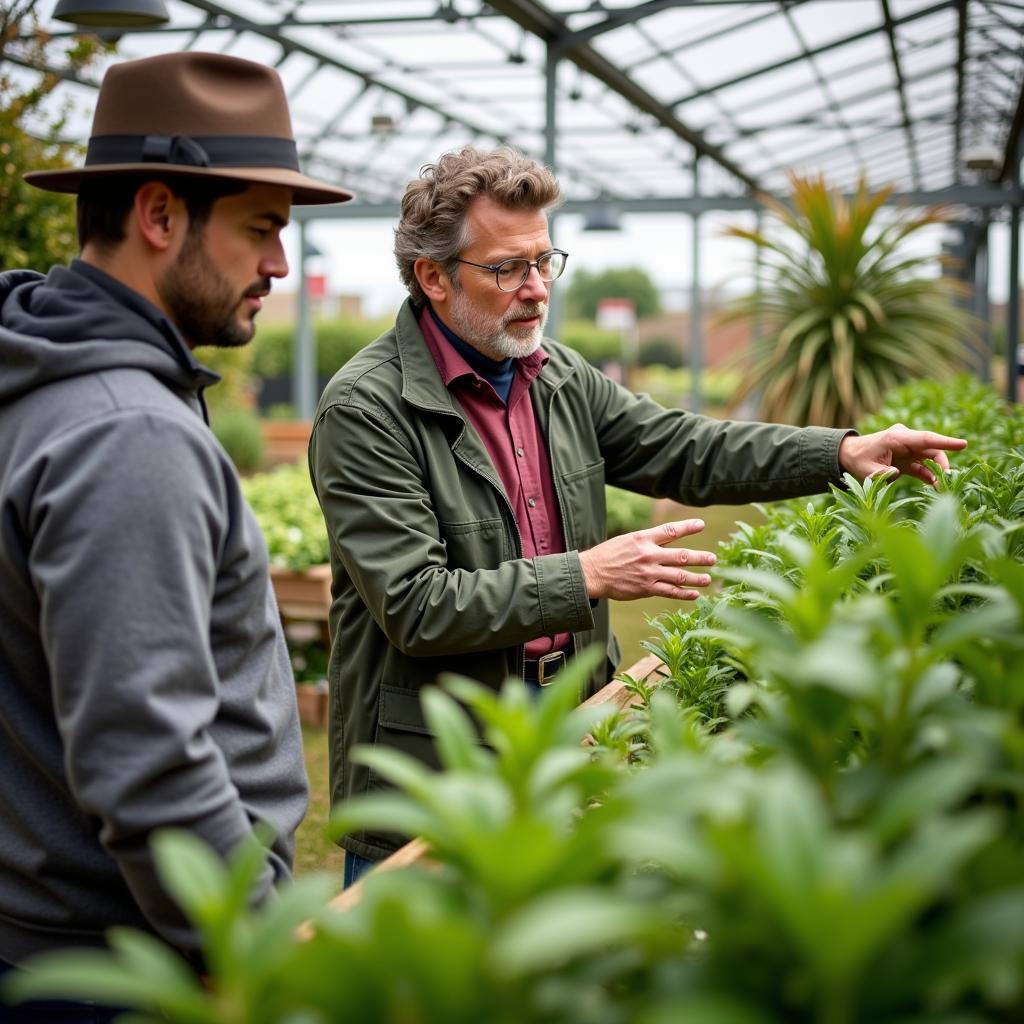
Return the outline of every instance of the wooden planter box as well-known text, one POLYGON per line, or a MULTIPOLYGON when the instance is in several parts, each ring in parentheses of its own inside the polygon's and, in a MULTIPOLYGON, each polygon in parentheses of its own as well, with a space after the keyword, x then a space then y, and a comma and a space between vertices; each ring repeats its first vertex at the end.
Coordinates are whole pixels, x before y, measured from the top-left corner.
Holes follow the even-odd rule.
POLYGON ((328 687, 325 679, 317 682, 305 683, 299 683, 295 686, 300 720, 303 724, 321 728, 326 726, 328 710, 328 687))
POLYGON ((314 566, 302 573, 272 567, 270 571, 271 580, 282 617, 290 619, 321 621, 327 620, 331 602, 331 570, 328 564, 314 566))
POLYGON ((305 460, 312 427, 311 421, 299 420, 264 420, 262 425, 264 444, 264 462, 269 466, 285 463, 305 460))

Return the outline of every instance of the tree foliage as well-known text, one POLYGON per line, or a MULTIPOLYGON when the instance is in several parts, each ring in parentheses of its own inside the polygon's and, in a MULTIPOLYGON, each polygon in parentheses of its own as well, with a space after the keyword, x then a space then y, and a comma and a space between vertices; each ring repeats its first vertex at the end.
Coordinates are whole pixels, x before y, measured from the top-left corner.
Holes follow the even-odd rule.
POLYGON ((5 269, 30 268, 44 271, 54 264, 67 262, 77 251, 74 200, 72 196, 42 191, 27 184, 22 176, 26 170, 49 170, 78 164, 82 148, 61 138, 68 111, 67 103, 54 115, 49 100, 64 74, 76 75, 94 61, 105 46, 93 36, 77 37, 61 50, 39 27, 35 0, 16 0, 8 4, 0 4, 0 209, 4 210, 0 227, 0 267, 5 269), (23 70, 25 66, 47 69, 43 72, 23 70))
POLYGON ((880 225, 879 212, 893 190, 869 194, 863 178, 850 201, 829 191, 824 179, 792 177, 792 208, 772 201, 768 209, 779 231, 761 233, 733 227, 728 234, 754 243, 766 259, 763 282, 757 291, 736 301, 721 322, 751 319, 761 332, 750 349, 737 404, 752 396, 759 397, 761 418, 800 424, 847 425, 878 408, 884 394, 894 386, 923 376, 948 378, 965 363, 975 339, 973 320, 955 301, 957 284, 929 273, 936 261, 930 256, 907 254, 906 240, 947 218, 944 209, 902 210, 880 225))
POLYGON ((592 320, 596 319, 598 301, 605 298, 625 298, 634 301, 638 317, 653 315, 661 311, 660 295, 653 281, 643 269, 636 267, 608 268, 599 272, 590 272, 584 268, 577 271, 573 276, 566 292, 566 300, 570 316, 592 320))

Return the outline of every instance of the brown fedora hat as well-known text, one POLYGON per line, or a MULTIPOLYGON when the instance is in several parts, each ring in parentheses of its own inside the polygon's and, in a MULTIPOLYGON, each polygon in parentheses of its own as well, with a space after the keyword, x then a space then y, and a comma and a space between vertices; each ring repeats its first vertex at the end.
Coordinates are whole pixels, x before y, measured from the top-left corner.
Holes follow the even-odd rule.
POLYGON ((283 186, 293 190, 293 202, 297 205, 335 203, 352 199, 352 193, 301 174, 284 88, 276 71, 258 63, 213 53, 181 52, 125 62, 109 67, 100 87, 84 168, 28 172, 24 180, 44 190, 75 194, 83 181, 124 174, 204 176, 283 186))

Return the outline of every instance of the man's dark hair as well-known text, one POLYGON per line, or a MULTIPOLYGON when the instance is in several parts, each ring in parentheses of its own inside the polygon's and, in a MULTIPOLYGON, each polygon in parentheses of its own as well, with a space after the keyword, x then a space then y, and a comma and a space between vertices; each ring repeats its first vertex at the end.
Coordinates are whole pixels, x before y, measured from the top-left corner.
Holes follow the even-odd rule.
MULTIPOLYGON (((153 175, 126 175, 105 177, 81 184, 77 199, 77 229, 80 248, 91 242, 102 250, 108 250, 125 240, 127 217, 133 205, 136 192, 146 182, 154 180, 153 175)), ((227 179, 179 177, 168 176, 159 178, 185 203, 189 218, 191 231, 201 229, 208 219, 213 205, 218 199, 240 193, 250 186, 247 182, 227 179)))

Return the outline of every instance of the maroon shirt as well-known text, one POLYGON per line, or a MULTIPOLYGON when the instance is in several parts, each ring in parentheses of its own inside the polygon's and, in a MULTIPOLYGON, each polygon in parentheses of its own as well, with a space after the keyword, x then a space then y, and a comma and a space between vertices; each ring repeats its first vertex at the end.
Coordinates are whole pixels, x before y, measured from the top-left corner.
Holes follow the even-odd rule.
MULTIPOLYGON (((443 334, 426 308, 419 316, 419 324, 442 381, 460 404, 482 441, 498 474, 515 516, 525 558, 562 552, 566 549, 547 445, 533 411, 530 386, 549 358, 542 348, 530 355, 515 361, 516 370, 506 404, 487 380, 476 372, 443 334)), ((531 659, 571 645, 571 634, 564 632, 556 635, 536 638, 525 645, 525 656, 531 659)))

